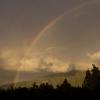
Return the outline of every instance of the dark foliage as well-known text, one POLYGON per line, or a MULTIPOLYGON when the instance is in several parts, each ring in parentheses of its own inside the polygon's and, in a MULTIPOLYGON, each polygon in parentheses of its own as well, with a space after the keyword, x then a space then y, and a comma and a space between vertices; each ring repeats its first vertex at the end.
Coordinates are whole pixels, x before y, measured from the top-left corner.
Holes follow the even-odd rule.
POLYGON ((30 98, 34 100, 49 100, 47 99, 53 100, 51 99, 60 100, 64 100, 69 98, 72 99, 87 99, 100 98, 100 70, 94 65, 93 64, 93 69, 91 70, 86 71, 86 74, 82 87, 73 87, 68 83, 67 79, 64 80, 61 85, 57 85, 57 86, 55 89, 51 84, 47 83, 43 83, 38 86, 35 82, 31 88, 24 88, 26 87, 22 88, 20 86, 19 88, 15 88, 12 86, 7 90, 0 90, 0 98, 5 99, 3 98, 12 99, 30 99, 30 98))
POLYGON ((83 83, 83 88, 87 88, 91 90, 95 90, 100 88, 100 69, 99 71, 98 67, 96 67, 93 63, 92 67, 93 65, 93 69, 90 71, 91 70, 86 71, 86 76, 83 83))

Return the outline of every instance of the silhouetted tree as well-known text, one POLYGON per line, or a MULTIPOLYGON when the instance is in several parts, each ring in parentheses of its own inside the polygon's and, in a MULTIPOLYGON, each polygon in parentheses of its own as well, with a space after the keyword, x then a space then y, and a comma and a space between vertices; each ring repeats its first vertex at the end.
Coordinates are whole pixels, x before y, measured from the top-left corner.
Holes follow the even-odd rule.
POLYGON ((70 83, 66 80, 68 79, 65 79, 61 85, 61 87, 66 87, 67 88, 71 87, 70 83))
POLYGON ((90 88, 91 82, 91 73, 89 69, 88 71, 87 69, 86 74, 84 81, 82 85, 83 88, 90 88))
POLYGON ((72 87, 68 81, 67 80, 67 79, 64 80, 61 85, 57 85, 57 88, 54 88, 53 85, 52 85, 48 83, 42 83, 39 85, 38 86, 35 82, 32 86, 33 87, 23 87, 13 88, 13 86, 12 86, 6 90, 4 90, 0 89, 0 98, 2 98, 6 97, 8 99, 24 99, 28 98, 27 99, 31 98, 35 100, 42 100, 40 99, 46 100, 50 100, 48 99, 52 100, 53 99, 58 100, 62 100, 69 99, 67 98, 73 99, 74 96, 74 99, 87 99, 88 96, 90 100, 91 98, 95 97, 95 100, 97 96, 98 97, 100 98, 100 71, 93 63, 93 68, 92 70, 88 70, 86 71, 86 75, 82 86, 84 87, 80 88, 82 87, 72 87))
POLYGON ((64 79, 63 83, 61 85, 57 85, 57 87, 58 89, 66 91, 70 88, 71 88, 71 86, 69 82, 68 83, 67 79, 64 79))
POLYGON ((98 68, 99 67, 96 67, 93 63, 92 65, 93 67, 91 71, 87 70, 89 71, 86 71, 86 75, 82 86, 84 87, 82 88, 86 88, 91 89, 93 90, 96 89, 100 87, 100 72, 98 68))
POLYGON ((91 71, 91 75, 92 83, 92 87, 90 88, 94 89, 98 89, 100 86, 100 71, 98 67, 97 67, 93 64, 92 63, 93 69, 91 71))
POLYGON ((38 89, 38 86, 35 81, 34 84, 32 86, 33 89, 38 89))

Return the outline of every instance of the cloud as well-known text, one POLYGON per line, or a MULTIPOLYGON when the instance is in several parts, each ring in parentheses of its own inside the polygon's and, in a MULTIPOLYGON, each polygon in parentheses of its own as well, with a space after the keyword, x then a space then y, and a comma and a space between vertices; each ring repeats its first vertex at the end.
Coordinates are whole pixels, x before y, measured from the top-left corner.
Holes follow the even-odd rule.
POLYGON ((47 52, 57 49, 57 47, 48 47, 48 49, 47 47, 45 51, 47 52))
POLYGON ((20 51, 20 53, 15 49, 6 49, 2 51, 0 55, 0 64, 1 68, 8 70, 23 71, 29 71, 36 72, 41 71, 56 72, 65 72, 67 70, 68 64, 65 62, 64 62, 60 59, 56 57, 50 55, 48 56, 49 55, 44 55, 44 52, 43 54, 38 52, 36 55, 36 53, 20 56, 22 55, 20 51))
MULTIPOLYGON (((56 72, 66 72, 68 67, 68 63, 66 62, 60 61, 62 60, 55 58, 57 57, 50 56, 44 59, 45 63, 45 67, 47 71, 56 72)), ((44 66, 44 65, 43 64, 43 66, 44 66)))
POLYGON ((100 51, 98 52, 96 52, 92 54, 88 53, 88 55, 87 55, 92 62, 100 66, 100 51))
POLYGON ((88 57, 94 60, 99 59, 100 59, 100 52, 95 52, 97 53, 89 54, 88 53, 88 57))
MULTIPOLYGON (((71 67, 70 65, 73 63, 71 62, 68 60, 64 60, 61 58, 51 54, 49 55, 47 54, 46 56, 44 53, 38 52, 30 53, 27 55, 21 55, 24 53, 20 51, 15 49, 5 49, 7 50, 3 50, 0 55, 0 67, 7 70, 23 71, 40 72, 38 71, 53 72, 65 72, 69 70, 70 69, 72 69, 72 65, 71 67)), ((75 62, 72 64, 76 65, 74 67, 77 69, 87 69, 88 64, 87 64, 84 62, 75 62)), ((90 58, 94 58, 96 55, 97 54, 92 55, 88 54, 88 55, 90 58)), ((48 48, 48 50, 46 51, 53 49, 57 49, 53 47, 52 48, 48 48)))

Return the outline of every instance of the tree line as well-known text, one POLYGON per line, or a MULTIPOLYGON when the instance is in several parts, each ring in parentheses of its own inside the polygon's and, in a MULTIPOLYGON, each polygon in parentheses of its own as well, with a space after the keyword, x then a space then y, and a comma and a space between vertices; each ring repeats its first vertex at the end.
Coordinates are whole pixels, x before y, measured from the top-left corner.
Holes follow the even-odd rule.
POLYGON ((34 99, 32 100, 42 100, 40 99, 49 100, 47 99, 64 100, 69 98, 72 99, 70 98, 79 99, 85 99, 100 98, 100 71, 98 67, 96 67, 93 63, 93 68, 91 70, 87 70, 86 73, 82 86, 83 87, 75 87, 71 86, 71 85, 67 80, 67 79, 64 80, 61 85, 57 85, 55 89, 52 84, 46 83, 42 83, 39 85, 38 85, 35 83, 33 83, 32 87, 29 88, 25 87, 21 88, 23 87, 14 88, 12 85, 9 89, 6 90, 0 89, 0 98, 17 99, 15 98, 20 99, 27 99, 25 98, 29 99, 30 97, 34 99))

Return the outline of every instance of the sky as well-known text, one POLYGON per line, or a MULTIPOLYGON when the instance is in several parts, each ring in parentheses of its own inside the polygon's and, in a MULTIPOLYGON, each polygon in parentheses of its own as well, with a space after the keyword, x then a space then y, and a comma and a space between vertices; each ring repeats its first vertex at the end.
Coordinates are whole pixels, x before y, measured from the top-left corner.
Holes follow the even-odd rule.
POLYGON ((3 70, 20 72, 18 71, 33 72, 42 72, 40 71, 49 72, 64 72, 70 69, 71 68, 81 69, 81 70, 90 68, 92 63, 94 63, 98 66, 100 66, 100 44, 99 46, 100 40, 100 19, 99 21, 100 15, 100 0, 0 0, 0 69, 3 70))

